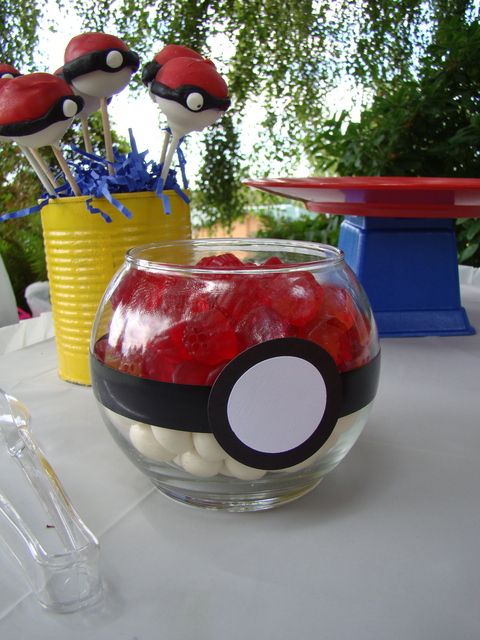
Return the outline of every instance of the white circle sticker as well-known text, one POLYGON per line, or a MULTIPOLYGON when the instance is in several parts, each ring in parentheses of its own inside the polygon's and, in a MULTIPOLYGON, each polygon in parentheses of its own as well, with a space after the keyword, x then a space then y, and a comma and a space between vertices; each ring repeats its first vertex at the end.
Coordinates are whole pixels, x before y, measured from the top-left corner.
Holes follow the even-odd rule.
POLYGON ((325 412, 327 397, 326 385, 320 371, 311 363, 305 359, 293 356, 278 356, 261 361, 250 368, 237 380, 232 389, 228 400, 227 409, 228 421, 233 432, 243 444, 257 451, 267 453, 279 453, 291 450, 306 441, 316 430, 325 412))

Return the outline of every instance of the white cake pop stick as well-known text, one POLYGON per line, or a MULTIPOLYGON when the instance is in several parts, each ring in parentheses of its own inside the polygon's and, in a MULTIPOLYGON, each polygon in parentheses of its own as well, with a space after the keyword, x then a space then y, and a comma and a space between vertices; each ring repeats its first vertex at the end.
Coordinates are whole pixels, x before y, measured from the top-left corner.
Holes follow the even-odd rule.
POLYGON ((43 158, 37 150, 32 148, 29 151, 35 160, 54 188, 55 189, 59 187, 59 185, 55 177, 43 158))
POLYGON ((72 174, 67 162, 62 153, 59 147, 55 145, 51 145, 54 154, 61 168, 64 173, 65 177, 73 192, 75 196, 81 196, 81 192, 72 174))
POLYGON ((108 165, 108 170, 110 175, 114 174, 113 166, 114 158, 112 139, 109 119, 107 105, 107 101, 105 98, 101 98, 100 100, 102 123, 104 133, 104 137, 106 153, 106 158, 109 163, 112 163, 108 165))
POLYGON ((160 158, 160 164, 164 166, 167 150, 171 137, 170 131, 166 130, 165 129, 163 140, 162 148, 160 158))
POLYGON ((88 154, 93 152, 93 148, 90 136, 88 125, 88 117, 83 117, 83 115, 80 119, 81 122, 82 134, 84 142, 85 150, 88 154))
POLYGON ((161 175, 161 180, 165 183, 172 160, 180 140, 182 136, 177 134, 173 131, 171 138, 165 158, 163 163, 163 167, 161 175))
POLYGON ((39 179, 43 187, 47 193, 51 196, 55 197, 56 195, 55 191, 52 185, 47 176, 43 171, 41 167, 38 163, 31 150, 25 147, 20 147, 21 151, 29 163, 39 179))

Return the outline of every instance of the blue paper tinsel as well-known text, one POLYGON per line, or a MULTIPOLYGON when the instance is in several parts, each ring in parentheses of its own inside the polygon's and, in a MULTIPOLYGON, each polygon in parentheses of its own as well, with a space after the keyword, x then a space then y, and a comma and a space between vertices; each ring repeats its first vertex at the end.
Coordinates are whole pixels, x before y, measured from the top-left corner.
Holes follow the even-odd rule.
MULTIPOLYGON (((100 214, 106 222, 112 222, 110 216, 91 204, 93 198, 104 198, 129 219, 133 214, 115 198, 114 193, 153 192, 163 200, 165 214, 169 214, 171 210, 169 198, 164 192, 168 190, 173 190, 180 195, 185 202, 189 203, 189 198, 178 184, 175 170, 170 169, 164 185, 160 177, 162 165, 153 161, 146 161, 147 151, 139 152, 131 128, 129 132, 131 151, 125 155, 114 150, 114 162, 110 163, 103 157, 88 153, 73 145, 72 150, 77 154, 78 160, 70 163, 74 176, 82 195, 89 196, 86 201, 86 207, 91 214, 100 214), (109 165, 113 167, 113 176, 109 172, 109 165)), ((0 216, 0 222, 10 219, 22 217, 40 211, 42 207, 46 205, 51 197, 44 192, 39 203, 31 207, 5 214, 0 216)), ((187 190, 188 186, 185 171, 185 157, 178 146, 178 159, 182 178, 183 188, 187 190)), ((68 197, 75 196, 70 186, 66 182, 55 190, 58 197, 68 197)))

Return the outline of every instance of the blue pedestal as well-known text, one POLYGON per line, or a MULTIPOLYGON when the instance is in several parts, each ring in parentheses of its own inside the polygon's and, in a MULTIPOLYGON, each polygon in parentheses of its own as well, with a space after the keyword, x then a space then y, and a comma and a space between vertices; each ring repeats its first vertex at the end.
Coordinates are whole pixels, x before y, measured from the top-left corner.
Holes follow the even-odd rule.
POLYGON ((386 218, 346 216, 341 226, 339 246, 344 252, 346 261, 356 274, 369 297, 378 327, 381 336, 470 335, 475 333, 461 304, 455 234, 453 219, 386 218))

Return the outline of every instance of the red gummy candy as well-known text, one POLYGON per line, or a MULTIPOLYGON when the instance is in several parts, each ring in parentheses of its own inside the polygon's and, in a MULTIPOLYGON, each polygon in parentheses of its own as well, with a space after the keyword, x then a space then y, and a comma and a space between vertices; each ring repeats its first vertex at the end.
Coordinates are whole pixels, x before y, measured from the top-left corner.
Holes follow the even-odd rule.
POLYGON ((315 316, 319 309, 323 295, 321 289, 312 274, 305 272, 299 272, 295 273, 278 275, 268 280, 269 294, 272 308, 276 311, 292 325, 300 327, 305 325, 311 321, 315 316))
POLYGON ((202 258, 195 266, 219 271, 205 276, 200 274, 189 277, 159 274, 133 269, 125 274, 111 297, 114 312, 110 328, 110 343, 102 338, 95 347, 95 356, 109 366, 131 374, 165 382, 195 385, 211 385, 227 363, 243 349, 269 340, 286 337, 299 337, 314 341, 331 354, 341 372, 357 367, 370 360, 370 338, 371 330, 369 318, 359 312, 349 291, 336 285, 320 285, 309 271, 274 273, 275 267, 285 266, 279 257, 272 256, 261 264, 243 263, 232 252, 202 258), (270 268, 273 273, 260 275, 254 270, 270 268), (242 274, 228 272, 239 269, 250 271, 242 274))
POLYGON ((267 303, 267 297, 264 289, 259 285, 257 276, 232 274, 228 279, 216 282, 215 290, 212 295, 214 306, 219 309, 230 321, 234 328, 239 321, 254 308, 267 303))
POLYGON ((173 278, 169 286, 164 288, 161 297, 159 311, 170 323, 175 322, 185 321, 193 314, 199 312, 208 310, 210 307, 210 303, 208 290, 209 286, 208 282, 200 279, 186 278, 173 278))
POLYGON ((181 360, 168 355, 163 354, 162 351, 154 346, 150 346, 145 353, 144 356, 143 372, 145 377, 162 382, 173 382, 174 373, 181 360))
POLYGON ((193 361, 184 361, 177 365, 173 373, 173 377, 172 382, 180 384, 197 385, 208 385, 207 381, 212 371, 212 367, 208 365, 193 361))
POLYGON ((199 260, 195 265, 202 268, 212 268, 210 269, 221 268, 230 269, 237 268, 241 268, 244 266, 240 259, 231 253, 226 253, 213 256, 207 256, 199 260))
POLYGON ((111 304, 114 309, 121 304, 127 305, 130 308, 139 309, 147 311, 154 311, 158 308, 163 290, 168 285, 171 278, 158 274, 146 272, 138 269, 133 269, 126 272, 111 296, 111 304))
POLYGON ((143 354, 141 349, 135 349, 122 354, 119 362, 117 366, 118 370, 131 375, 139 377, 142 377, 144 372, 144 363, 143 354))
POLYGON ((94 347, 94 354, 97 359, 102 362, 106 361, 105 360, 106 351, 108 346, 108 339, 105 337, 97 341, 94 347))
POLYGON ((261 306, 253 309, 241 320, 237 327, 237 334, 244 348, 273 339, 285 337, 292 335, 290 324, 273 309, 261 306))
POLYGON ((352 359, 352 354, 350 348, 350 342, 343 324, 334 319, 324 320, 315 325, 306 336, 310 340, 316 343, 327 351, 334 360, 338 368, 342 371, 347 370, 347 365, 352 359))
POLYGON ((271 257, 264 261, 261 266, 264 267, 269 267, 273 266, 284 265, 284 263, 279 258, 275 256, 271 256, 271 257))
POLYGON ((211 365, 216 365, 223 361, 232 359, 238 352, 238 342, 237 337, 226 317, 219 311, 214 309, 195 314, 186 324, 183 331, 182 344, 189 356, 196 361, 211 365))
POLYGON ((133 293, 143 277, 142 272, 136 269, 130 269, 123 274, 119 282, 113 292, 111 298, 111 304, 114 309, 121 304, 125 304, 129 302, 133 293))
POLYGON ((356 312, 354 303, 350 294, 346 289, 331 285, 322 285, 323 293, 322 303, 319 309, 319 318, 327 319, 334 318, 343 324, 346 330, 352 327, 355 321, 355 316, 356 312))

